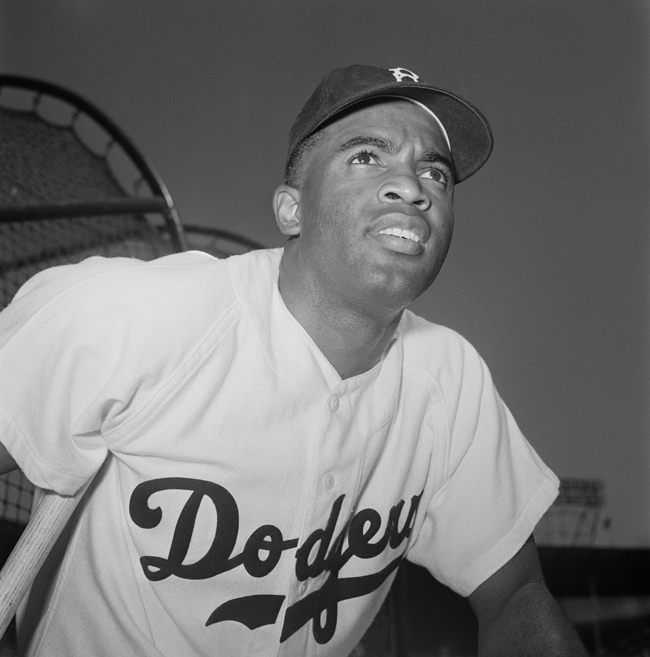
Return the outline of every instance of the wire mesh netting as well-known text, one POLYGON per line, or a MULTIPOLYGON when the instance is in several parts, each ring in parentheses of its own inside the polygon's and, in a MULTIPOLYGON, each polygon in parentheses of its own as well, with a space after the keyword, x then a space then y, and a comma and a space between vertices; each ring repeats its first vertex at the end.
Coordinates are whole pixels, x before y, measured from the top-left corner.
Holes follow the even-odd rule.
MULTIPOLYGON (((20 223, 0 223, 0 302, 2 309, 8 304, 22 285, 36 273, 48 267, 80 261, 92 255, 136 257, 142 259, 149 259, 165 254, 165 244, 157 239, 146 222, 122 217, 100 217, 90 222, 89 218, 81 218, 54 220, 38 220, 20 223)), ((32 486, 18 471, 0 478, 0 518, 25 524, 29 517, 32 499, 32 486)))
POLYGON ((57 125, 36 112, 3 107, 0 110, 0 136, 3 146, 3 156, 0 160, 0 191, 4 202, 23 203, 27 201, 65 201, 85 199, 123 197, 127 195, 115 178, 105 156, 90 150, 81 140, 75 128, 77 121, 72 114, 69 125, 57 125))
MULTIPOLYGON (((0 266, 0 310, 10 303, 20 287, 37 272, 53 266, 77 262, 94 255, 135 257, 147 260, 175 251, 174 239, 169 235, 168 202, 148 181, 154 174, 143 171, 141 163, 136 163, 124 147, 121 132, 113 133, 89 110, 73 104, 71 98, 54 97, 48 87, 33 89, 13 86, 13 82, 0 77, 0 266), (142 212, 134 200, 155 203, 161 210, 142 212)), ((0 478, 0 521, 25 525, 29 517, 32 501, 32 486, 18 471, 0 478)))
POLYGON ((114 217, 66 218, 54 220, 34 220, 22 222, 0 222, 0 303, 4 308, 23 284, 37 272, 56 265, 78 262, 92 255, 137 257, 143 259, 151 259, 170 251, 171 247, 157 237, 151 225, 143 218, 118 216, 114 217))

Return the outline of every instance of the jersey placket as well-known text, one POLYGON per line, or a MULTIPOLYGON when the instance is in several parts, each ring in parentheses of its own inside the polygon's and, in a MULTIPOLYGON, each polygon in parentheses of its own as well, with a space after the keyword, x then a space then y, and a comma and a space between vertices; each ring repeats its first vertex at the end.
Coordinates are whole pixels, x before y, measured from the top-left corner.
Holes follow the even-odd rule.
POLYGON ((295 650, 297 641, 305 648, 318 635, 317 643, 327 643, 336 630, 337 612, 340 618, 340 604, 331 596, 336 596, 337 569, 342 566, 340 554, 345 545, 345 529, 354 511, 359 479, 367 437, 357 427, 353 428, 354 400, 358 398, 358 386, 343 382, 334 387, 323 401, 319 421, 310 441, 310 491, 303 528, 296 553, 295 574, 284 633, 294 630, 297 634, 289 644, 295 650), (310 609, 309 613, 301 614, 301 622, 292 611, 301 606, 310 609), (300 623, 299 627, 292 627, 292 623, 300 623))

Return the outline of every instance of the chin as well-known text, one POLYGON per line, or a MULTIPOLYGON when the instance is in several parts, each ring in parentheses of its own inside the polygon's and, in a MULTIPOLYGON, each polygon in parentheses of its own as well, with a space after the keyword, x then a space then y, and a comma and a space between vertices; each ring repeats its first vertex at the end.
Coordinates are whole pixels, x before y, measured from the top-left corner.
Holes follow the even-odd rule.
POLYGON ((386 286, 375 291, 375 297, 383 308, 392 311, 402 311, 425 292, 429 285, 423 286, 412 286, 386 286))
POLYGON ((412 272, 398 276, 393 275, 392 280, 387 282, 384 288, 386 296, 392 300, 391 305, 404 308, 422 295, 433 283, 439 272, 439 268, 434 271, 430 271, 414 275, 412 272))
POLYGON ((393 312, 401 311, 418 298, 429 288, 439 273, 440 266, 432 268, 429 261, 425 267, 423 262, 416 263, 412 260, 395 259, 391 258, 389 262, 375 263, 373 267, 367 264, 362 271, 357 273, 356 282, 360 284, 358 291, 365 290, 360 297, 366 300, 372 299, 372 304, 383 309, 393 312))

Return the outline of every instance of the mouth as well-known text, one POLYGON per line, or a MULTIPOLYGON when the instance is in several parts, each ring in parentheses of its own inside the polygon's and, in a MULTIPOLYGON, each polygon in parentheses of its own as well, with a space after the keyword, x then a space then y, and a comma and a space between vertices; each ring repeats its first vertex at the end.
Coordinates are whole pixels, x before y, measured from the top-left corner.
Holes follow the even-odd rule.
POLYGON ((415 242, 418 244, 423 244, 423 241, 414 231, 393 227, 380 230, 379 233, 381 235, 392 235, 402 239, 410 240, 415 242))
POLYGON ((405 221, 402 221, 402 226, 390 225, 384 227, 374 233, 377 240, 386 248, 391 251, 398 253, 412 256, 419 255, 424 252, 429 235, 428 229, 424 223, 421 226, 412 221, 408 222, 411 226, 404 226, 405 221))

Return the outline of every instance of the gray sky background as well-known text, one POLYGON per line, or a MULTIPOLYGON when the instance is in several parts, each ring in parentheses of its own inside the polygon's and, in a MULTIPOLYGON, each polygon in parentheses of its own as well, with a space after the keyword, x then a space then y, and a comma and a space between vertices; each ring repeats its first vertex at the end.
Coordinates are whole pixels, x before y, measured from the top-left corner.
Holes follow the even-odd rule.
POLYGON ((270 211, 271 192, 281 180, 288 131, 295 116, 321 77, 333 67, 355 63, 408 67, 428 82, 455 89, 477 104, 491 121, 497 145, 485 169, 457 188, 457 228, 449 259, 435 285, 414 307, 427 318, 451 326, 469 338, 487 360, 500 391, 532 443, 560 476, 604 479, 612 528, 599 534, 602 544, 650 545, 649 342, 648 228, 650 155, 649 51, 650 5, 646 0, 297 0, 182 2, 155 0, 0 0, 0 70, 62 83, 99 105, 137 142, 165 178, 185 222, 229 228, 273 246, 282 244, 270 211))

